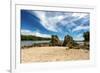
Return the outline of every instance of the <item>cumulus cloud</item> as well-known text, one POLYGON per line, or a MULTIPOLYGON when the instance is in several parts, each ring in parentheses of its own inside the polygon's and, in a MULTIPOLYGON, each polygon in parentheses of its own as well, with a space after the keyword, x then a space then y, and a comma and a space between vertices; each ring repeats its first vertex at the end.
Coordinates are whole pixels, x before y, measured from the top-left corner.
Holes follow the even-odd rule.
POLYGON ((43 34, 38 32, 38 31, 33 32, 29 30, 23 29, 21 31, 21 35, 32 35, 42 37, 46 37, 50 38, 51 36, 47 34, 43 34))

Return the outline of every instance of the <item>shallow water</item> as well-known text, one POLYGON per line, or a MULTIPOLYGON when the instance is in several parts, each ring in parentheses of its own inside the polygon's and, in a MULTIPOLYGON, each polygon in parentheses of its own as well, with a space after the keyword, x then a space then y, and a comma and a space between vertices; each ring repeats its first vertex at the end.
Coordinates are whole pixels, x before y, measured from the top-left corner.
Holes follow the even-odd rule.
POLYGON ((29 46, 40 43, 50 43, 50 41, 21 41, 21 47, 25 46, 29 46))

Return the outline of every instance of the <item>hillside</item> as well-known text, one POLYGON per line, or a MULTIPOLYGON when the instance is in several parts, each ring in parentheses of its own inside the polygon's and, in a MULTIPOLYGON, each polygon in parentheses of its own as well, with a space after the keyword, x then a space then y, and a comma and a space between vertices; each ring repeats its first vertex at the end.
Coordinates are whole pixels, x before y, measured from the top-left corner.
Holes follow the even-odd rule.
POLYGON ((35 40, 33 41, 40 40, 51 40, 51 38, 47 38, 41 37, 30 35, 21 35, 21 40, 35 40))

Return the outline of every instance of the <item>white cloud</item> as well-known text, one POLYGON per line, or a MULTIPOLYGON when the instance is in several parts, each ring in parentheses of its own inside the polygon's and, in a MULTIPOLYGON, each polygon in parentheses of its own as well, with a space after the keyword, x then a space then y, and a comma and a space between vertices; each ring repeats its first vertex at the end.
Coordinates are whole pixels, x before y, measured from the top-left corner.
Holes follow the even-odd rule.
POLYGON ((74 17, 78 17, 79 19, 84 17, 88 15, 87 13, 73 13, 72 16, 74 17))
POLYGON ((81 41, 85 39, 82 37, 74 37, 74 40, 79 41, 81 41))
POLYGON ((55 31, 56 33, 56 28, 55 30, 56 25, 55 27, 56 21, 55 23, 54 18, 50 18, 46 16, 46 12, 40 11, 32 11, 37 15, 38 19, 39 17, 41 21, 40 22, 45 28, 51 31, 55 31))
POLYGON ((77 41, 78 41, 81 40, 79 41, 84 40, 83 35, 83 33, 80 33, 73 38, 73 39, 77 41))
POLYGON ((76 21, 82 18, 84 18, 87 20, 84 20, 85 22, 88 21, 88 14, 86 13, 72 13, 69 15, 64 15, 64 18, 66 18, 66 20, 62 20, 60 21, 61 25, 65 26, 69 26, 70 23, 70 27, 75 26, 77 25, 73 22, 76 21))
POLYGON ((41 37, 48 37, 48 38, 52 36, 49 35, 40 33, 37 31, 33 32, 29 30, 23 29, 21 31, 22 36, 23 35, 33 35, 41 37))
POLYGON ((38 32, 34 32, 33 34, 37 36, 44 37, 51 37, 51 36, 46 34, 42 34, 38 32))
MULTIPOLYGON (((56 12, 52 13, 51 12, 47 13, 49 12, 39 11, 34 11, 31 13, 35 13, 38 18, 40 19, 40 23, 48 30, 55 32, 59 32, 64 29, 61 29, 63 28, 58 27, 57 23, 59 22, 61 25, 62 26, 69 27, 67 26, 73 27, 71 26, 76 26, 75 22, 74 24, 73 22, 78 20, 86 16, 88 16, 88 14, 86 13, 66 13, 68 12, 64 13, 63 12, 61 13, 56 12), (69 20, 64 20, 65 18, 69 20)), ((73 30, 73 31, 77 31, 83 29, 88 29, 88 27, 79 26, 74 29, 73 30)))
MULTIPOLYGON (((32 11, 37 15, 38 19, 39 17, 41 21, 40 21, 43 26, 47 29, 51 31, 58 32, 57 27, 58 29, 57 23, 60 22, 65 18, 70 16, 72 14, 68 13, 65 14, 61 13, 55 12, 55 15, 52 16, 47 16, 46 13, 48 12, 40 11, 32 11)), ((48 13, 51 14, 52 15, 52 13, 48 13)), ((63 24, 62 23, 62 25, 63 25, 63 24)))
POLYGON ((89 29, 89 26, 78 26, 72 30, 73 32, 81 30, 85 30, 89 29))
POLYGON ((21 34, 24 35, 32 35, 31 31, 27 30, 21 30, 21 34))

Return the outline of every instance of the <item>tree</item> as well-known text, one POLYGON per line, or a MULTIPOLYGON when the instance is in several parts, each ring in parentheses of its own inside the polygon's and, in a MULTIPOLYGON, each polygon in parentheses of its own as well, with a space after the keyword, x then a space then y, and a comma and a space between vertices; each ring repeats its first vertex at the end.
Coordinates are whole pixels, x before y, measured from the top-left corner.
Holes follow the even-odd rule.
POLYGON ((89 46, 90 34, 88 30, 86 33, 85 31, 83 35, 84 39, 84 49, 88 49, 89 51, 89 46))
POLYGON ((90 35, 89 31, 85 32, 84 31, 83 38, 84 36, 84 41, 87 42, 90 40, 90 35))

